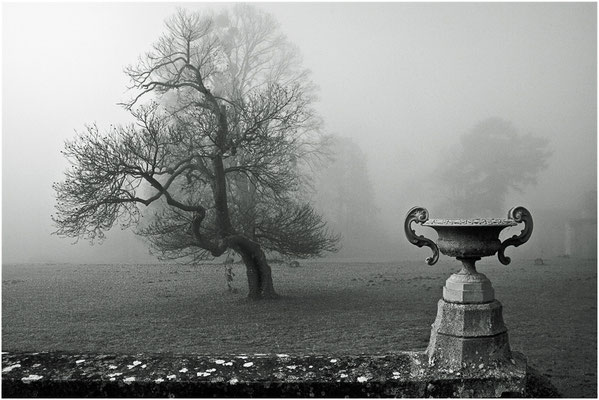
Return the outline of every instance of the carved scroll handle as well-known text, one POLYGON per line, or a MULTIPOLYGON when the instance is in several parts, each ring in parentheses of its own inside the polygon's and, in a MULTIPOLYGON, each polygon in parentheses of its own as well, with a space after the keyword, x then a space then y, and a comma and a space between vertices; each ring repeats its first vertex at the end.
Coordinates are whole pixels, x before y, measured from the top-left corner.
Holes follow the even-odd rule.
POLYGON ((509 246, 517 247, 527 242, 531 237, 533 229, 533 220, 531 214, 526 208, 519 206, 511 209, 508 213, 508 218, 513 220, 519 223, 524 221, 524 227, 519 236, 515 235, 503 241, 498 252, 498 258, 502 264, 507 265, 511 262, 511 258, 504 255, 505 249, 509 246))
POLYGON ((426 258, 427 265, 433 265, 438 261, 439 255, 439 250, 437 245, 432 240, 428 239, 421 235, 416 235, 415 231, 411 227, 412 222, 423 224, 430 218, 428 212, 425 208, 419 207, 413 207, 407 214, 404 226, 406 237, 411 243, 419 247, 428 246, 433 252, 433 256, 426 258))

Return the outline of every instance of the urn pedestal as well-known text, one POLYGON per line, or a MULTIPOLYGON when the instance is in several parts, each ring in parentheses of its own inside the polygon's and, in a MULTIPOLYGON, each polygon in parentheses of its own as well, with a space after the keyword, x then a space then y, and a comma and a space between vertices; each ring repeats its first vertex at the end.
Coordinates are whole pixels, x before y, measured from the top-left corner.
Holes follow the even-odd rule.
POLYGON ((429 246, 433 252, 433 256, 426 259, 429 265, 433 265, 438 260, 439 252, 462 261, 462 269, 448 278, 443 289, 443 297, 438 303, 437 315, 432 327, 430 340, 426 352, 429 359, 429 364, 452 370, 458 370, 466 368, 484 368, 487 364, 515 363, 509 344, 507 329, 503 320, 501 303, 495 299, 495 292, 490 280, 483 274, 476 271, 475 263, 483 257, 490 256, 498 253, 500 262, 509 265, 510 259, 504 255, 505 248, 510 245, 519 246, 528 240, 532 232, 532 218, 527 210, 522 207, 516 207, 508 212, 508 219, 429 219, 427 210, 416 206, 407 215, 405 225, 405 231, 409 241, 418 247, 429 246), (416 235, 411 226, 413 222, 433 228, 440 234, 436 245, 432 240, 416 235), (520 222, 525 222, 525 228, 520 235, 511 237, 502 243, 499 239, 499 232, 507 227, 516 225, 520 222))
POLYGON ((482 364, 485 365, 491 362, 509 361, 512 357, 508 339, 507 329, 503 321, 501 303, 495 300, 489 303, 479 304, 463 304, 447 302, 443 299, 438 301, 438 310, 436 319, 432 326, 430 341, 426 351, 430 364, 453 369, 459 369, 469 367, 475 368, 482 364))

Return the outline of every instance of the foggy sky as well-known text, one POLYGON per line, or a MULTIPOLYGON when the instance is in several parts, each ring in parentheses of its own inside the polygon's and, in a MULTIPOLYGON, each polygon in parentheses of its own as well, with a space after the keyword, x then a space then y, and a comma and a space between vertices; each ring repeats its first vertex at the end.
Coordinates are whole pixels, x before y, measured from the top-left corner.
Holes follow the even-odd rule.
MULTIPOLYGON (((405 242, 401 228, 406 211, 414 205, 429 207, 430 195, 419 182, 430 177, 439 155, 450 150, 462 134, 487 117, 498 117, 511 121, 519 131, 549 138, 553 153, 548 170, 539 178, 538 185, 509 198, 510 203, 524 205, 531 210, 576 207, 581 193, 597 187, 597 81, 596 4, 590 3, 378 3, 255 3, 278 19, 285 34, 298 46, 320 92, 319 107, 327 132, 350 137, 365 151, 378 207, 385 216, 383 229, 405 242)), ((163 22, 180 4, 171 3, 37 4, 3 3, 2 176, 2 262, 152 262, 145 246, 129 233, 113 230, 102 246, 51 236, 55 197, 51 183, 61 180, 67 164, 60 152, 64 143, 86 124, 95 122, 101 127, 129 120, 126 112, 116 104, 128 98, 123 67, 135 62, 163 32, 163 22)), ((227 4, 183 4, 186 8, 221 8, 227 4)))

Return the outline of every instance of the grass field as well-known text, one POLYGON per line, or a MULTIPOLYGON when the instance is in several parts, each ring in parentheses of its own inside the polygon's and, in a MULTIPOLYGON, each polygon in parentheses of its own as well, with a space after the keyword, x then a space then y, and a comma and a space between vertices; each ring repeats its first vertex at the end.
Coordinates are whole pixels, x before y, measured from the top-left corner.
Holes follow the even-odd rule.
MULTIPOLYGON (((277 301, 249 302, 245 299, 246 288, 244 268, 234 264, 236 294, 226 292, 223 265, 182 266, 170 265, 2 265, 2 351, 40 351, 55 350, 128 353, 132 352, 205 353, 285 353, 379 354, 405 350, 423 350, 427 344, 445 279, 460 268, 458 262, 447 259, 430 268, 425 262, 373 263, 305 262, 298 268, 273 264, 275 287, 282 297, 277 301)), ((515 260, 507 268, 491 258, 481 261, 478 269, 489 277, 504 308, 504 319, 508 327, 512 349, 524 353, 531 364, 547 375, 566 397, 597 397, 597 261, 558 258, 546 261, 547 265, 535 266, 532 261, 515 260)))

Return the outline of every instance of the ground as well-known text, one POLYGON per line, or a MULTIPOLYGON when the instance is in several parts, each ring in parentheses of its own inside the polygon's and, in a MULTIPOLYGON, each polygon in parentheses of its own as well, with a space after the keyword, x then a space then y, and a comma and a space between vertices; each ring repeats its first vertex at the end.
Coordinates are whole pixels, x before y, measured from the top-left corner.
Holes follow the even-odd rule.
MULTIPOLYGON (((246 286, 243 266, 234 264, 236 294, 227 292, 223 265, 182 266, 170 265, 2 265, 2 351, 25 351, 56 350, 115 353, 268 353, 385 354, 403 350, 423 350, 427 344, 445 279, 460 268, 457 261, 446 259, 431 267, 423 261, 375 263, 339 262, 302 262, 299 268, 290 268, 287 264, 273 265, 275 287, 282 297, 277 301, 249 302, 245 299, 246 286)), ((529 363, 551 379, 565 397, 597 397, 597 300, 596 261, 559 258, 545 260, 545 265, 535 265, 533 260, 516 260, 510 266, 502 266, 496 259, 488 258, 479 263, 479 271, 485 273, 494 284, 497 299, 502 302, 512 349, 524 353, 529 363)))

